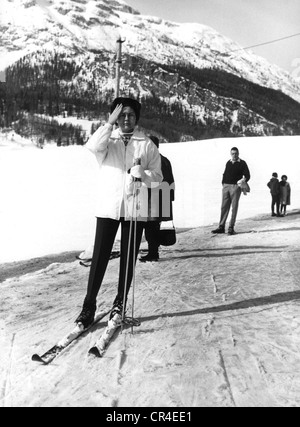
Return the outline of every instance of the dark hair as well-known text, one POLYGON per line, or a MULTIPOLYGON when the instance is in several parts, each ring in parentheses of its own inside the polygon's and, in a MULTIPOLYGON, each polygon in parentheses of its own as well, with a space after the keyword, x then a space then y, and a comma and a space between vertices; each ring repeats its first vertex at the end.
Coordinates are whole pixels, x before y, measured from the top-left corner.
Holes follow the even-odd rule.
POLYGON ((149 137, 156 146, 158 149, 159 147, 159 141, 158 137, 154 136, 155 135, 150 135, 149 137))
POLYGON ((237 151, 239 154, 239 149, 236 147, 234 147, 230 150, 233 151, 237 151))
POLYGON ((285 175, 284 174, 281 178, 283 181, 284 177, 287 181, 288 177, 285 175))
POLYGON ((137 100, 130 98, 118 97, 120 98, 116 98, 113 102, 110 109, 111 113, 114 111, 117 106, 117 105, 122 104, 123 108, 127 107, 131 107, 134 111, 136 116, 136 122, 138 123, 140 116, 141 109, 141 105, 137 100))
POLYGON ((275 171, 272 175, 273 177, 278 178, 278 175, 275 171))

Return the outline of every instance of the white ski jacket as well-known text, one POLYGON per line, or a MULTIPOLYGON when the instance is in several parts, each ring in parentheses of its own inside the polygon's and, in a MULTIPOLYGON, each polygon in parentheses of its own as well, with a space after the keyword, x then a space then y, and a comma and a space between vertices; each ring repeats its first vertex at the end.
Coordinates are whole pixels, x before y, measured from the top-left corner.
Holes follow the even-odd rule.
POLYGON ((136 130, 126 148, 120 134, 120 129, 113 130, 113 126, 108 123, 96 130, 85 146, 95 155, 99 165, 98 190, 98 199, 97 204, 96 217, 118 220, 122 218, 129 220, 132 216, 137 218, 138 221, 147 221, 148 211, 148 188, 155 187, 159 185, 162 181, 161 162, 159 151, 153 142, 141 132, 136 130), (133 179, 129 172, 134 165, 136 159, 141 159, 141 165, 145 172, 145 176, 141 185, 138 191, 135 208, 133 204, 133 179))

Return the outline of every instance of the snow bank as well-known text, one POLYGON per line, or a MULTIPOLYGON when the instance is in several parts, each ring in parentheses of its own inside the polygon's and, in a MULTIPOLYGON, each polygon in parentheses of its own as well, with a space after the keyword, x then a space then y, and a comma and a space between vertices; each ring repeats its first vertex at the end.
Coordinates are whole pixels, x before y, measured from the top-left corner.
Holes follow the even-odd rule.
POLYGON ((1 147, 0 160, 0 182, 5 184, 0 187, 1 200, 0 211, 0 262, 25 259, 68 250, 81 250, 90 245, 93 238, 94 224, 94 201, 96 197, 94 185, 96 169, 93 157, 83 147, 57 148, 50 147, 40 150, 36 148, 20 149, 9 149, 1 147))
MULTIPOLYGON (((0 142, 0 226, 0 263, 32 258, 48 254, 76 250, 81 251, 93 244, 95 223, 94 212, 96 196, 96 183, 97 165, 93 156, 84 147, 67 147, 63 148, 47 147, 43 150, 32 147, 28 141, 27 148, 23 149, 20 145, 6 141, 6 145, 0 142)), ((270 195, 266 185, 273 172, 277 171, 279 175, 287 174, 292 187, 292 208, 300 208, 300 173, 298 157, 300 142, 300 137, 290 137, 224 139, 185 143, 161 145, 161 153, 170 159, 173 166, 176 183, 176 199, 174 207, 175 223, 177 227, 187 228, 213 224, 219 221, 221 198, 221 182, 225 164, 230 157, 230 150, 234 145, 239 147, 241 156, 248 164, 252 174, 250 196, 242 196, 238 219, 246 218, 261 213, 270 212, 270 195)))
POLYGON ((230 148, 237 146, 240 150, 240 157, 247 162, 252 176, 250 182, 251 194, 247 196, 242 195, 238 219, 248 218, 261 213, 269 212, 271 201, 267 184, 271 177, 272 173, 276 171, 280 175, 287 174, 292 187, 292 206, 297 209, 300 205, 300 172, 297 158, 300 151, 300 136, 285 137, 217 139, 186 143, 161 145, 160 152, 169 158, 173 166, 176 183, 176 202, 174 211, 176 226, 181 227, 194 227, 213 224, 219 221, 221 204, 221 184, 226 162, 230 159, 230 148))

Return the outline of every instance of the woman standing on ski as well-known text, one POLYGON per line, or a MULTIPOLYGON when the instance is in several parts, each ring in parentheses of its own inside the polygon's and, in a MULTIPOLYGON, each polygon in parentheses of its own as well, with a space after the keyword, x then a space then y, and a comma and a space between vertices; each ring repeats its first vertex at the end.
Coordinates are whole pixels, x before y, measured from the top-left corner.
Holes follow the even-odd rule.
POLYGON ((99 182, 97 222, 94 250, 87 291, 82 310, 76 322, 87 328, 93 323, 96 310, 96 301, 107 267, 114 242, 119 227, 121 224, 121 249, 118 292, 114 302, 110 317, 111 319, 116 313, 123 314, 123 300, 126 306, 127 298, 141 241, 144 225, 147 220, 148 204, 147 189, 162 183, 161 163, 159 151, 150 139, 136 129, 140 117, 141 105, 138 101, 128 98, 116 98, 111 107, 111 114, 107 124, 97 130, 85 146, 95 155, 99 165, 99 182), (132 211, 133 181, 136 179, 140 180, 147 191, 139 191, 140 195, 145 194, 145 198, 139 197, 139 210, 147 213, 143 216, 137 216, 135 243, 133 234, 129 237, 132 211), (127 262, 129 245, 131 247, 128 267, 127 262), (119 127, 115 130, 112 129, 117 122, 119 127), (137 250, 134 255, 134 246, 137 250))

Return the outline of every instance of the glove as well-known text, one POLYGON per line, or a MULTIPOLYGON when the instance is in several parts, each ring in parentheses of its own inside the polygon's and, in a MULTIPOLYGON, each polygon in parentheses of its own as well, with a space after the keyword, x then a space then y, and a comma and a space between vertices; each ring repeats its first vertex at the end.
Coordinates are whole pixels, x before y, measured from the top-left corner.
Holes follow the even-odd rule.
POLYGON ((145 172, 141 165, 136 165, 138 166, 133 166, 130 171, 130 174, 135 178, 143 180, 145 176, 145 172))
POLYGON ((142 186, 142 184, 141 180, 136 178, 131 175, 127 177, 127 179, 125 191, 128 197, 129 196, 138 195, 142 186))

